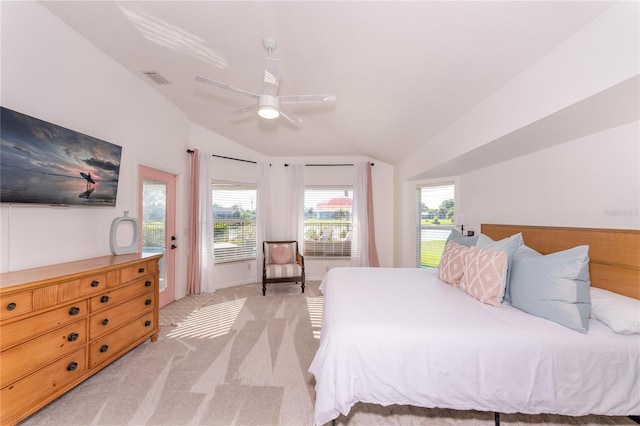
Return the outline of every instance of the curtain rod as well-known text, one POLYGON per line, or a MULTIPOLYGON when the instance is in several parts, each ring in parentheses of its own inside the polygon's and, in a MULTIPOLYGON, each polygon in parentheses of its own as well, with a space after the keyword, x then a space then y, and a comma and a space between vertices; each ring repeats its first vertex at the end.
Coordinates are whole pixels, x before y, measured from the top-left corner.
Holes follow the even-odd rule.
MULTIPOLYGON (((304 164, 304 166, 309 167, 325 167, 344 166, 354 166, 354 164, 352 163, 343 163, 341 164, 304 164)), ((290 165, 286 162, 283 166, 287 167, 290 165)), ((376 165, 373 163, 368 163, 372 166, 376 165)))
MULTIPOLYGON (((217 155, 215 154, 210 154, 214 157, 225 159, 226 159, 243 162, 249 163, 256 164, 258 163, 255 161, 248 160, 235 158, 231 157, 217 155)), ((187 148, 187 153, 192 154, 194 153, 194 150, 188 149, 187 148)))

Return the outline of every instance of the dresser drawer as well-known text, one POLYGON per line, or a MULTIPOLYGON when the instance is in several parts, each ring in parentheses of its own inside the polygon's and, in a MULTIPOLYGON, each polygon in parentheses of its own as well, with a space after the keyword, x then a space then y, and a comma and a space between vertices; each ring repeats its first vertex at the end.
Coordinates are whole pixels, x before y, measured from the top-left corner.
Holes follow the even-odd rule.
POLYGON ((0 319, 5 319, 29 312, 33 310, 33 300, 31 291, 26 291, 24 292, 16 293, 12 295, 6 295, 0 296, 0 319))
POLYGON ((98 365, 122 354, 122 351, 140 339, 146 336, 150 336, 154 331, 154 312, 152 311, 132 321, 111 333, 106 335, 91 343, 90 342, 89 355, 90 368, 94 368, 98 365))
POLYGON ((4 350, 22 341, 28 340, 38 335, 45 333, 62 325, 86 317, 88 312, 86 299, 47 312, 11 323, 3 325, 0 334, 0 350, 4 350))
POLYGON ((145 279, 134 282, 134 283, 121 288, 97 295, 91 298, 90 306, 91 312, 95 312, 99 310, 113 306, 119 303, 130 299, 134 296, 141 294, 152 292, 155 276, 150 276, 145 279))
POLYGON ((41 400, 54 392, 58 392, 66 385, 78 379, 86 372, 85 353, 85 347, 72 353, 15 383, 4 387, 0 391, 0 422, 5 425, 5 420, 16 415, 21 411, 27 410, 41 400))
POLYGON ((96 313, 91 315, 89 322, 89 327, 90 341, 111 331, 128 322, 146 311, 150 311, 154 309, 155 292, 148 292, 121 304, 117 305, 110 309, 96 313))
POLYGON ((87 341, 86 334, 86 319, 76 322, 12 348, 0 352, 0 383, 7 384, 47 364, 52 360, 78 349, 85 345, 87 341))
POLYGON ((152 261, 144 261, 128 267, 121 269, 120 274, 120 285, 129 283, 134 280, 139 279, 148 275, 152 274, 156 271, 155 264, 158 262, 152 261))
POLYGON ((85 277, 75 280, 61 283, 59 291, 59 301, 63 302, 91 294, 106 289, 106 273, 99 274, 85 277))

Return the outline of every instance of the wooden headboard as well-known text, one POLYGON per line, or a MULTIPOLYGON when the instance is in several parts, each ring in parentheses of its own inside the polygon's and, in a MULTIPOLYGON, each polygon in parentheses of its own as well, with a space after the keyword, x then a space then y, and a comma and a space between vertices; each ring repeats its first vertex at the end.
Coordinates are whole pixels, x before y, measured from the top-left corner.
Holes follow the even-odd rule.
POLYGON ((567 249, 580 245, 589 245, 590 277, 592 286, 605 289, 634 298, 640 299, 640 230, 631 230, 534 226, 481 224, 481 232, 494 240, 502 239, 521 232, 526 245, 541 253, 546 254, 567 249))

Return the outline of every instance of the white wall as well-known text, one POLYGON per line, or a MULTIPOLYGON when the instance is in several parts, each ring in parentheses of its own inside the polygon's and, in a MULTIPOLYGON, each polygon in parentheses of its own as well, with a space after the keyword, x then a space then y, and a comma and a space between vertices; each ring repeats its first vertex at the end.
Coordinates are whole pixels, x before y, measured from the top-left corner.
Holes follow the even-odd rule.
POLYGON ((425 171, 484 145, 606 90, 639 74, 640 70, 640 40, 639 36, 640 2, 622 2, 613 6, 488 97, 474 108, 438 135, 400 162, 396 170, 405 180, 416 179, 425 171))
MULTIPOLYGON (((558 112, 607 91, 620 83, 627 81, 640 73, 640 41, 638 36, 639 16, 637 2, 621 2, 613 6, 478 105, 395 166, 394 189, 396 210, 394 260, 395 266, 402 266, 415 257, 415 227, 408 212, 415 207, 415 199, 408 188, 413 187, 424 173, 444 163, 454 163, 469 153, 535 123, 540 123, 550 116, 550 123, 558 112)), ((558 174, 576 167, 570 154, 562 157, 566 163, 558 162, 546 166, 535 175, 544 181, 543 173, 558 174)), ((615 199, 594 191, 591 195, 597 205, 626 205, 625 197, 617 194, 615 199)), ((604 161, 594 166, 604 173, 623 173, 630 182, 637 175, 633 170, 618 169, 604 161)), ((470 192, 463 187, 472 180, 461 181, 461 207, 469 218, 475 217, 476 226, 482 218, 471 211, 466 199, 470 192)), ((525 193, 517 192, 505 194, 494 192, 492 198, 505 196, 513 206, 528 203, 525 193)), ((519 210, 510 216, 510 220, 524 225, 534 217, 519 210)), ((590 216, 581 220, 584 226, 596 227, 604 221, 590 216)), ((570 181, 577 188, 567 187, 567 197, 575 190, 584 191, 580 179, 570 181)), ((535 157, 536 143, 530 143, 525 153, 521 151, 518 155, 529 153, 525 158, 535 157)), ((616 143, 604 133, 601 140, 605 143, 616 143)), ((549 146, 548 141, 540 140, 540 145, 545 148, 549 146)), ((492 190, 488 187, 479 193, 487 194, 492 190)), ((463 175, 470 170, 459 170, 456 174, 463 175)), ((546 132, 553 134, 553 123, 546 132)), ((569 142, 560 138, 557 143, 569 142)), ((478 207, 479 201, 475 200, 474 207, 478 207)))
MULTIPOLYGON (((95 137, 123 147, 116 208, 58 208, 13 205, 0 207, 0 268, 2 272, 110 254, 108 237, 111 221, 128 209, 133 217, 138 215, 137 194, 138 164, 144 164, 178 174, 178 229, 183 228, 186 208, 184 179, 186 162, 175 161, 183 156, 189 134, 189 123, 185 115, 140 79, 123 68, 36 2, 3 2, 1 11, 2 65, 1 104, 6 107, 95 137)), ((176 259, 177 276, 185 276, 186 254, 176 259)))
POLYGON ((640 229, 640 122, 634 122, 519 158, 460 176, 460 192, 466 219, 470 222, 471 228, 479 231, 481 223, 527 224, 534 225, 629 229, 640 229))
MULTIPOLYGON (((421 185, 453 181, 455 185, 455 204, 457 212, 464 212, 465 228, 479 233, 481 223, 625 229, 640 229, 640 122, 635 122, 594 134, 456 177, 445 177, 438 179, 407 181, 402 184, 404 205, 416 206, 416 188, 421 185)), ((404 249, 404 255, 395 266, 402 267, 414 267, 416 263, 415 236, 417 219, 415 207, 402 210, 403 222, 402 232, 407 240, 404 249)))

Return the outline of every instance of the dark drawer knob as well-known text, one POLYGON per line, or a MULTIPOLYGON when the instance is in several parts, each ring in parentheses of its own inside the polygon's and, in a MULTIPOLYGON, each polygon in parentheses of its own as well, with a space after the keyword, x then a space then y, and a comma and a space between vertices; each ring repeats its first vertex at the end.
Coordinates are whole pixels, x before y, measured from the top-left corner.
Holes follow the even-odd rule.
POLYGON ((106 345, 102 345, 99 350, 102 353, 106 352, 108 349, 109 348, 108 345, 104 344, 106 345))
POLYGON ((67 340, 70 342, 76 341, 78 339, 79 335, 76 333, 72 333, 68 335, 67 340))
POLYGON ((144 324, 145 327, 149 327, 151 325, 151 321, 150 320, 146 320, 144 324))
POLYGON ((80 312, 80 308, 76 307, 73 307, 69 309, 69 315, 78 315, 80 312))
POLYGON ((145 299, 145 305, 148 306, 152 304, 152 300, 151 299, 147 299, 146 301, 145 299))
POLYGON ((109 320, 107 319, 103 319, 101 322, 102 325, 105 326, 108 324, 109 320))
POLYGON ((105 295, 104 295, 100 298, 100 302, 102 303, 106 303, 109 302, 109 296, 105 295))
POLYGON ((145 268, 139 268, 138 271, 139 273, 143 273, 145 272, 145 268))
POLYGON ((12 302, 7 305, 6 309, 10 311, 14 310, 17 306, 16 303, 12 302))
POLYGON ((76 362, 70 362, 67 366, 67 371, 72 371, 76 370, 76 369, 78 365, 76 362))
POLYGON ((92 286, 90 287, 98 287, 99 285, 99 281, 95 280, 93 280, 90 285, 92 286))
POLYGON ((145 283, 145 287, 150 287, 152 284, 152 282, 147 280, 145 283))

